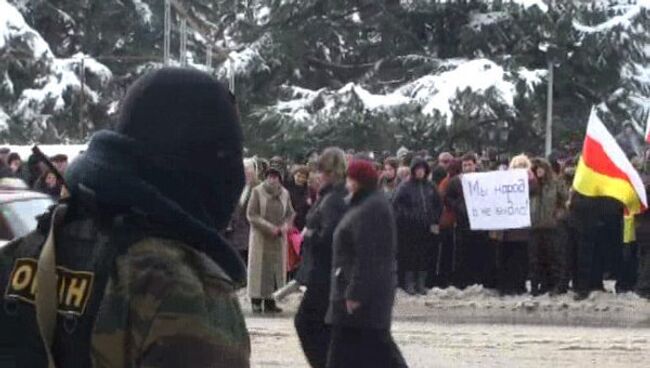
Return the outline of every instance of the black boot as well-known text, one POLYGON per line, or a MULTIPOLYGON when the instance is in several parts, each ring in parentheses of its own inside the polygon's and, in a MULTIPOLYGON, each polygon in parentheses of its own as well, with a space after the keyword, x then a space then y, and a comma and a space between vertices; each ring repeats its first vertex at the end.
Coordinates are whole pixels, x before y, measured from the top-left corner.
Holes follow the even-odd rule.
POLYGON ((404 291, 408 294, 413 296, 417 294, 415 287, 415 273, 413 272, 405 272, 404 279, 404 291))
POLYGON ((568 288, 566 286, 562 285, 557 285, 551 290, 550 295, 553 296, 563 295, 567 293, 568 292, 568 288))
POLYGON ((255 314, 259 314, 262 313, 262 300, 260 299, 251 299, 252 312, 255 314))
POLYGON ((416 292, 421 295, 426 295, 428 294, 428 290, 426 286, 426 280, 428 275, 426 271, 419 271, 417 275, 417 279, 416 292))
POLYGON ((284 311, 282 309, 277 307, 275 300, 271 299, 268 299, 264 301, 264 311, 265 313, 276 314, 281 313, 284 311))
POLYGON ((541 288, 539 282, 535 279, 531 279, 531 290, 530 292, 533 297, 536 297, 541 295, 541 288))
POLYGON ((590 293, 589 291, 581 290, 576 290, 575 293, 574 298, 573 296, 574 301, 582 301, 588 299, 590 295, 590 293))

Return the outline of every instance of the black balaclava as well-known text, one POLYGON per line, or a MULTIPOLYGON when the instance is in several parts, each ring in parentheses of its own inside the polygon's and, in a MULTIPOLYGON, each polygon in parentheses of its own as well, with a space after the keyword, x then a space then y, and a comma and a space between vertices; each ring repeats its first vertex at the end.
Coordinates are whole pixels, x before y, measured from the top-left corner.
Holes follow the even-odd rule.
POLYGON ((154 169, 144 171, 144 179, 155 186, 168 197, 179 202, 186 193, 178 193, 178 184, 186 184, 186 190, 195 190, 203 206, 178 203, 201 219, 207 215, 214 226, 220 229, 226 227, 245 182, 243 169, 242 150, 243 137, 234 98, 226 88, 207 74, 194 70, 174 68, 165 68, 146 75, 134 83, 123 100, 116 132, 132 138, 147 149, 154 169), (172 177, 183 183, 168 182, 172 177), (183 172, 182 176, 172 174, 183 172), (160 174, 167 176, 159 179, 160 174))
POLYGON ((245 280, 245 268, 236 253, 217 233, 227 225, 245 183, 242 154, 242 134, 234 98, 222 84, 203 72, 187 69, 165 68, 149 73, 134 83, 123 100, 118 124, 114 131, 100 131, 93 136, 87 151, 72 163, 66 173, 66 180, 73 198, 86 188, 93 192, 99 212, 111 214, 130 213, 142 215, 175 237, 208 253, 221 264, 236 281, 245 280))

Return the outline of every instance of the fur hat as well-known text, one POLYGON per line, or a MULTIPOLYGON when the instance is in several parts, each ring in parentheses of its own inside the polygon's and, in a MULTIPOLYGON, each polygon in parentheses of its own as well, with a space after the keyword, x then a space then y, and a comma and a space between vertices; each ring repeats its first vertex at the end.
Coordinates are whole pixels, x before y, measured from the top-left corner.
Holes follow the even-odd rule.
POLYGON ((428 177, 431 172, 431 169, 429 165, 425 160, 420 157, 417 157, 413 159, 413 160, 410 167, 411 171, 411 174, 414 178, 416 172, 418 168, 423 168, 425 171, 425 177, 428 177))
POLYGON ((348 177, 352 179, 357 181, 363 188, 370 189, 374 188, 378 185, 379 175, 373 163, 369 161, 365 160, 356 159, 351 161, 348 167, 348 177))
POLYGON ((275 174, 281 178, 282 178, 284 173, 284 169, 282 165, 275 161, 272 161, 269 165, 265 172, 265 177, 267 177, 272 174, 275 174))
POLYGON ((406 147, 400 147, 397 151, 397 158, 401 160, 402 159, 410 152, 406 147))

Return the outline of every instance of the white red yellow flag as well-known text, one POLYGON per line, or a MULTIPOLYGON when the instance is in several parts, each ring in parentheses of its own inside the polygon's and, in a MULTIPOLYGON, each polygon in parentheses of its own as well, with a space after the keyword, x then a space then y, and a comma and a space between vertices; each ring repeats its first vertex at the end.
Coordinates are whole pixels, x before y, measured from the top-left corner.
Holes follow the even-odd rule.
POLYGON ((595 109, 593 109, 589 121, 582 154, 576 170, 573 187, 576 191, 586 196, 593 197, 603 196, 613 198, 623 203, 626 209, 626 215, 630 216, 643 212, 647 207, 646 191, 640 176, 616 141, 598 117, 595 109))

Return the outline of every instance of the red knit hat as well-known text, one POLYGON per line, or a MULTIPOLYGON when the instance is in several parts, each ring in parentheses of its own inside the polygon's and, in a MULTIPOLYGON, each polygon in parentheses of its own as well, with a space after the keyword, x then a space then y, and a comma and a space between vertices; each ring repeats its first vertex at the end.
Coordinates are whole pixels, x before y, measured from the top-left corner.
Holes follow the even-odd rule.
POLYGON ((348 177, 355 180, 365 188, 373 188, 377 186, 379 178, 379 174, 372 163, 368 161, 360 159, 354 159, 356 160, 351 160, 348 166, 348 177))

